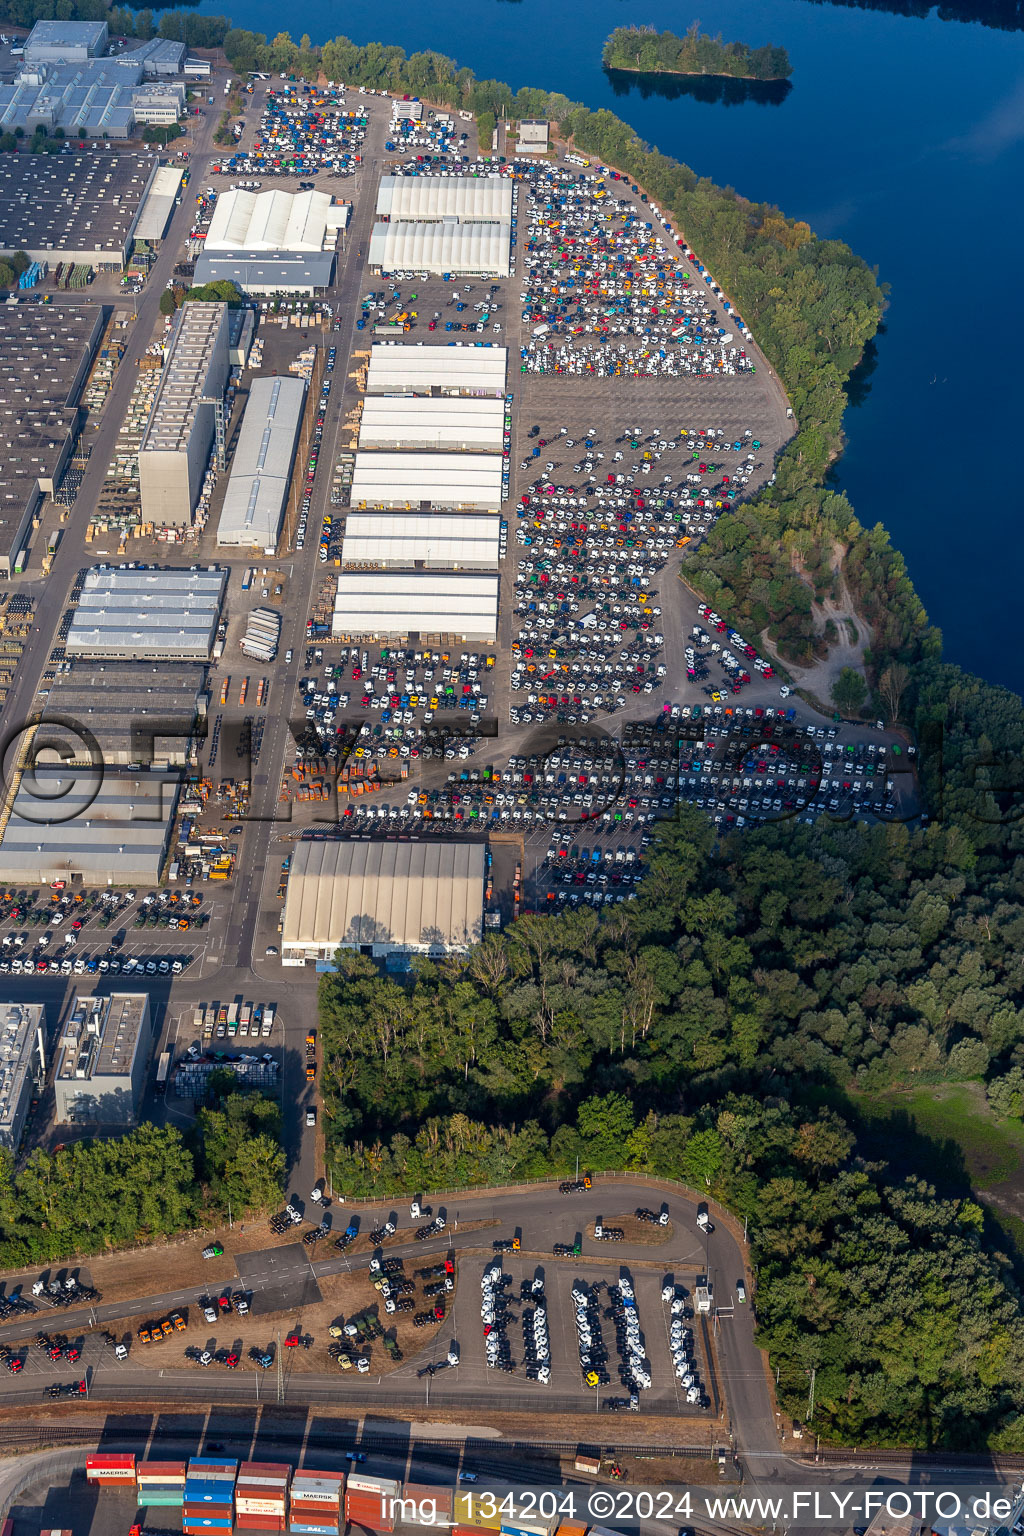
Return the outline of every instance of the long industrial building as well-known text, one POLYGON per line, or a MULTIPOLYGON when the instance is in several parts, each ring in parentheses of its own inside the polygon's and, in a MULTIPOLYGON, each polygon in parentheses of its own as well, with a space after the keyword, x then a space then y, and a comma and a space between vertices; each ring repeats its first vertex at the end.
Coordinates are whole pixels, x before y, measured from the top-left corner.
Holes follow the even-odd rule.
POLYGON ((44 262, 70 261, 103 269, 122 269, 135 234, 138 218, 159 166, 156 156, 147 154, 103 154, 95 150, 58 156, 18 154, 0 156, 0 258, 23 251, 33 260, 44 262))
POLYGON ((64 765, 39 765, 21 783, 0 842, 0 879, 25 884, 49 884, 55 880, 80 878, 87 886, 153 884, 158 881, 167 848, 180 785, 180 774, 151 772, 121 775, 98 768, 78 769, 64 765))
POLYGON ((215 206, 204 244, 206 252, 235 252, 250 256, 263 252, 318 253, 326 249, 333 250, 339 229, 344 227, 351 211, 350 204, 335 204, 329 193, 312 190, 292 193, 279 189, 259 193, 235 188, 221 194, 215 206))
POLYGON ((186 765, 189 740, 201 727, 207 713, 206 666, 193 663, 99 661, 72 662, 69 670, 59 669, 50 686, 36 743, 39 748, 52 745, 55 758, 82 766, 98 762, 115 767, 154 767, 161 769, 186 765))
POLYGON ((488 347, 378 344, 372 347, 367 375, 366 396, 441 397, 452 396, 504 398, 507 362, 507 349, 495 346, 488 347))
POLYGON ((352 507, 390 507, 421 508, 427 505, 439 508, 482 510, 498 510, 502 497, 502 461, 499 455, 467 453, 360 452, 356 455, 350 498, 352 507))
POLYGON ((504 406, 501 400, 492 398, 417 397, 398 399, 377 396, 365 398, 360 422, 359 449, 411 449, 445 451, 467 451, 500 453, 503 445, 504 406))
POLYGON ((195 280, 197 286, 219 281, 232 281, 245 296, 289 295, 311 297, 329 287, 334 277, 335 257, 333 251, 310 253, 281 252, 249 253, 211 252, 205 250, 196 261, 195 280))
POLYGON ((288 493, 305 400, 305 383, 301 378, 265 377, 253 381, 246 406, 219 522, 217 536, 218 545, 251 548, 274 554, 288 493))
POLYGON ((464 569, 498 570, 500 518, 497 514, 412 514, 360 512, 352 511, 347 515, 342 550, 342 567, 354 566, 399 569, 455 570, 464 569))
POLYGON ((510 178, 496 174, 485 177, 453 177, 384 175, 380 179, 376 207, 377 218, 398 222, 434 222, 456 220, 464 222, 509 224, 512 216, 512 184, 510 178))
POLYGON ((34 25, 24 45, 25 63, 30 66, 83 62, 104 55, 109 39, 108 24, 104 21, 39 20, 34 25))
POLYGON ((361 841, 299 842, 292 853, 282 935, 282 963, 299 966, 310 960, 330 960, 340 947, 380 958, 392 953, 418 953, 437 956, 464 950, 481 939, 484 886, 484 848, 482 843, 381 842, 361 841))
POLYGON ((0 305, 0 575, 11 576, 29 536, 32 522, 44 495, 57 489, 74 448, 82 420, 78 404, 103 332, 103 309, 98 305, 24 303, 0 305))
POLYGON ((68 656, 126 660, 205 661, 210 657, 228 572, 215 568, 180 570, 99 566, 87 572, 65 644, 68 656))
POLYGON ((498 596, 498 575, 423 571, 406 574, 389 571, 341 571, 338 576, 332 631, 335 638, 358 637, 400 638, 418 636, 440 636, 492 644, 497 636, 498 596))
POLYGON ((138 452, 143 518, 165 528, 190 526, 215 436, 217 414, 222 408, 230 368, 228 339, 229 331, 227 304, 218 302, 189 302, 178 311, 163 372, 138 452))
POLYGON ((45 1075, 46 1014, 44 1004, 34 1002, 6 1001, 0 1004, 0 1146, 14 1153, 18 1149, 37 1082, 41 1083, 45 1075))
POLYGON ((58 1041, 54 1079, 56 1123, 129 1126, 135 1124, 142 1106, 154 1036, 148 993, 115 993, 109 996, 74 997, 58 1041))

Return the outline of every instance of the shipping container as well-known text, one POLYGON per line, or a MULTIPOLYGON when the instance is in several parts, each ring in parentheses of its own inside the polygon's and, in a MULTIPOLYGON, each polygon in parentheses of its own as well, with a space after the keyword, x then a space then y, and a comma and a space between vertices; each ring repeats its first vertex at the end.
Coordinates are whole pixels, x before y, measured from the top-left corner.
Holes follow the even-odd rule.
POLYGON ((456 1527, 465 1526, 477 1527, 492 1531, 500 1530, 502 1519, 500 1512, 496 1512, 492 1515, 485 1515, 478 1509, 479 1501, 478 1497, 472 1494, 456 1492, 453 1503, 453 1513, 456 1527))
POLYGON ((128 1471, 135 1477, 136 1458, 134 1453, 91 1453, 86 1460, 86 1469, 87 1475, 93 1471, 117 1472, 121 1473, 128 1471))
POLYGON ((550 1536, 557 1523, 557 1518, 530 1520, 506 1517, 502 1522, 500 1528, 501 1536, 550 1536))
POLYGON ((403 1510, 401 1517, 403 1523, 430 1524, 446 1527, 453 1522, 453 1489, 434 1486, 405 1483, 402 1490, 403 1510))
POLYGON ((262 1497, 257 1494, 246 1494, 240 1496, 236 1494, 235 1505, 236 1512, 241 1513, 259 1515, 263 1514, 272 1515, 284 1515, 286 1511, 286 1502, 283 1496, 276 1498, 262 1497))
POLYGON ((184 1482, 186 1475, 186 1461, 151 1461, 140 1461, 137 1466, 137 1476, 141 1482, 144 1478, 157 1477, 162 1481, 167 1481, 172 1479, 184 1482))
POLYGON ((339 1523, 334 1525, 290 1523, 287 1529, 296 1536, 341 1536, 344 1527, 339 1523))
POLYGON ((392 1494, 357 1492, 353 1493, 346 1491, 345 1512, 347 1523, 364 1527, 372 1531, 391 1532, 394 1528, 394 1519, 391 1509, 392 1494))
POLYGON ((400 1483, 394 1479, 382 1478, 377 1478, 361 1473, 353 1473, 348 1476, 346 1487, 346 1492, 352 1492, 375 1493, 392 1497, 399 1497, 400 1483))
POLYGON ((587 1528, 585 1524, 570 1522, 563 1522, 559 1525, 557 1536, 587 1536, 587 1528))

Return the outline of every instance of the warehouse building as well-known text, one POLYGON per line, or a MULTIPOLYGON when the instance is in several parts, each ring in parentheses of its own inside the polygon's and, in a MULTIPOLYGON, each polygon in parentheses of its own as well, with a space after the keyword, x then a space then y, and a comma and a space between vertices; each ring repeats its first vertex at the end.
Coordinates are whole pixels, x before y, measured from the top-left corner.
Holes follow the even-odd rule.
POLYGON ((274 554, 287 500, 305 400, 305 383, 301 378, 267 377, 254 379, 246 406, 216 535, 219 545, 256 549, 268 554, 274 554))
POLYGON ((375 567, 394 569, 476 569, 497 571, 499 557, 500 517, 496 514, 447 514, 350 512, 346 519, 342 551, 342 566, 375 567))
POLYGON ((376 207, 377 219, 389 219, 393 222, 437 223, 448 220, 475 223, 510 224, 512 213, 512 185, 510 179, 499 175, 475 177, 402 176, 386 175, 380 179, 376 207))
POLYGON ((190 739, 205 731, 208 697, 203 664, 91 661, 68 663, 68 670, 59 669, 49 687, 36 744, 53 748, 54 758, 77 766, 100 763, 110 766, 166 769, 186 766, 190 739))
POLYGON ((135 239, 154 245, 161 241, 170 222, 181 188, 183 170, 179 167, 169 165, 159 167, 142 208, 135 232, 135 239))
POLYGON ((360 452, 356 454, 350 497, 352 507, 450 508, 456 510, 498 510, 502 498, 502 461, 499 455, 472 453, 360 452))
POLYGON ((74 997, 57 1043, 55 1074, 55 1121, 60 1124, 132 1126, 137 1122, 143 1099, 153 1041, 152 1023, 147 993, 114 993, 109 996, 74 997))
POLYGON ((51 494, 59 484, 77 441, 82 419, 78 404, 103 332, 103 310, 98 304, 0 304, 0 575, 11 576, 30 535, 32 522, 45 494, 51 494))
POLYGON ((498 575, 422 571, 406 574, 383 571, 343 572, 339 572, 331 634, 336 638, 367 637, 386 639, 438 638, 493 643, 497 636, 498 575))
POLYGON ((546 155, 549 145, 549 124, 547 120, 524 119, 520 121, 516 149, 516 155, 529 154, 546 155))
POLYGON ((189 302, 178 310, 162 375, 139 450, 139 475, 143 517, 159 526, 189 527, 202 485, 222 406, 230 367, 229 358, 227 305, 219 302, 189 302))
POLYGON ((497 454, 502 452, 505 408, 501 400, 419 396, 408 399, 369 397, 364 401, 360 422, 359 448, 363 450, 383 449, 490 452, 497 454))
POLYGON ((312 190, 292 193, 277 189, 260 193, 237 189, 222 193, 216 203, 204 244, 204 250, 210 252, 238 252, 250 256, 263 252, 317 253, 334 248, 339 230, 345 226, 351 209, 350 204, 335 204, 329 193, 312 190))
POLYGON ((254 309, 247 307, 228 309, 228 335, 229 363, 232 368, 244 369, 247 365, 250 351, 255 334, 256 316, 254 309))
POLYGON ((22 250, 35 262, 72 261, 111 271, 124 267, 141 210, 159 166, 154 155, 129 153, 105 155, 92 151, 56 156, 20 154, 0 156, 0 259, 22 250))
POLYGON ((98 566, 87 572, 65 644, 68 656, 127 660, 182 661, 208 661, 216 631, 228 572, 214 568, 187 570, 98 566))
POLYGON ((46 1014, 44 1004, 16 1001, 0 1002, 0 1145, 13 1153, 19 1147, 32 1099, 45 1074, 46 1014))
POLYGON ((374 225, 370 240, 368 265, 379 273, 415 271, 436 275, 451 274, 463 276, 506 278, 510 276, 510 245, 511 227, 487 222, 379 222, 374 225))
POLYGON ((366 388, 366 396, 419 397, 477 397, 504 398, 508 351, 502 347, 443 346, 378 344, 371 348, 366 388))
POLYGON ((484 889, 484 846, 480 843, 373 842, 373 841, 299 842, 293 849, 283 924, 282 963, 301 966, 308 960, 330 960, 338 949, 350 949, 379 958, 395 953, 439 955, 466 950, 481 939, 484 889))
POLYGON ((25 64, 33 67, 42 64, 61 64, 81 62, 103 56, 110 40, 106 21, 39 20, 35 23, 25 43, 25 64))
POLYGON ((129 50, 124 51, 117 56, 118 62, 127 61, 136 62, 142 65, 145 79, 169 79, 184 74, 187 57, 187 48, 185 44, 168 38, 154 37, 129 50))
POLYGON ((280 296, 312 297, 328 288, 333 283, 335 259, 333 251, 312 253, 269 252, 261 255, 206 252, 196 261, 195 280, 197 285, 220 281, 233 281, 244 295, 251 297, 280 296))
POLYGON ((0 844, 0 879, 23 884, 48 884, 58 879, 81 879, 86 886, 156 884, 160 878, 175 810, 181 776, 177 773, 116 774, 101 768, 76 769, 65 764, 38 764, 20 783, 0 844))
POLYGON ((42 62, 22 68, 12 83, 0 83, 0 130, 32 132, 40 125, 52 135, 61 128, 66 134, 124 140, 133 134, 137 125, 174 123, 185 108, 186 90, 177 62, 185 47, 162 39, 154 39, 137 49, 107 57, 65 62, 42 62))

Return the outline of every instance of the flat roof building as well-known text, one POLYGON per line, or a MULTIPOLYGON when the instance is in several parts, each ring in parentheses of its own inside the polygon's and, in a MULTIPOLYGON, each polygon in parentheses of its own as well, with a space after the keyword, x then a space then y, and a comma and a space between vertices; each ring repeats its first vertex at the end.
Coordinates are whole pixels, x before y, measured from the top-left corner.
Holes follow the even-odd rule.
POLYGON ((25 43, 25 61, 27 65, 54 63, 72 63, 103 56, 109 40, 108 24, 104 21, 39 20, 35 23, 25 43))
POLYGON ((109 996, 74 997, 58 1041, 54 1080, 56 1122, 61 1123, 131 1126, 137 1121, 142 1102, 153 1040, 148 994, 116 992, 109 996))
POLYGON ((48 306, 29 301, 0 304, 0 575, 10 576, 28 539, 33 518, 45 494, 51 494, 59 484, 74 448, 82 419, 78 404, 104 327, 103 309, 95 304, 74 305, 58 302, 48 306))
POLYGON ((162 527, 190 527, 215 437, 217 415, 222 409, 230 365, 229 359, 227 305, 221 302, 187 302, 177 313, 164 368, 139 450, 139 475, 143 517, 162 527))
POLYGON ((405 574, 389 571, 342 572, 338 574, 332 629, 335 638, 356 637, 404 638, 416 635, 493 643, 497 636, 498 575, 424 571, 405 574))
MULTIPOLYGON (((0 156, 0 257, 23 251, 33 260, 53 264, 60 259, 107 269, 123 268, 134 235, 139 214, 159 165, 155 155, 130 153, 100 153, 95 150, 58 156, 19 154, 0 156)), ((0 129, 9 126, 0 114, 0 129)))
POLYGON ((366 394, 390 396, 455 396, 504 398, 508 350, 496 346, 482 347, 435 345, 412 345, 379 344, 372 346, 367 377, 366 394))
POLYGON ((203 246, 208 252, 240 252, 250 255, 266 252, 318 253, 326 249, 333 250, 338 231, 348 221, 349 205, 335 204, 329 193, 312 190, 294 193, 279 189, 263 192, 234 189, 221 194, 216 203, 203 246))
POLYGON ((0 842, 0 878, 25 884, 48 884, 57 879, 81 878, 88 886, 153 884, 159 881, 180 786, 180 774, 151 772, 120 774, 100 768, 81 769, 66 765, 36 764, 29 783, 22 779, 0 842))
POLYGON ((547 120, 524 119, 520 121, 515 154, 546 154, 549 143, 549 124, 547 120))
POLYGON ((135 238, 153 244, 162 240, 172 216, 181 187, 183 171, 181 167, 168 165, 159 167, 141 210, 135 233, 135 238))
POLYGON ((42 1081, 45 1061, 46 1016, 43 1004, 18 1001, 0 1002, 0 1145, 12 1152, 18 1150, 37 1080, 42 1081))
POLYGON ((437 955, 463 951, 481 939, 484 886, 484 848, 482 843, 380 842, 360 841, 300 842, 293 847, 283 924, 282 962, 289 966, 332 957, 338 948, 351 949, 379 957, 398 952, 437 955))
POLYGON ((155 38, 138 49, 107 57, 65 62, 43 62, 23 67, 12 83, 0 83, 0 130, 31 132, 40 125, 52 135, 61 129, 72 138, 76 134, 115 140, 130 138, 137 124, 169 124, 175 122, 185 106, 185 80, 173 78, 179 73, 173 62, 182 45, 155 38))
POLYGON ((342 566, 412 569, 478 569, 496 571, 499 563, 500 518, 497 514, 429 513, 387 513, 349 511, 346 519, 342 551, 342 566))
POLYGON ((423 509, 427 506, 457 510, 498 510, 502 499, 502 460, 500 455, 473 453, 439 453, 359 451, 356 456, 349 501, 353 508, 379 506, 423 509))
POLYGON ((254 379, 245 409, 217 531, 218 545, 257 549, 271 555, 275 551, 289 489, 305 399, 305 384, 303 379, 279 376, 254 379))
POLYGON ((193 570, 99 566, 87 571, 65 643, 67 656, 118 660, 207 661, 212 648, 228 573, 213 567, 193 570))
POLYGON ((205 251, 196 261, 195 280, 197 285, 226 280, 234 282, 245 296, 283 295, 311 297, 329 287, 333 281, 335 258, 333 251, 314 253, 269 252, 261 254, 209 252, 205 251))
POLYGON ((112 767, 181 767, 187 763, 189 739, 202 728, 207 712, 206 669, 203 665, 160 662, 89 661, 71 663, 70 671, 58 670, 50 686, 35 744, 41 747, 52 745, 59 760, 84 766, 99 761, 112 767))
POLYGON ((500 455, 503 445, 504 403, 496 398, 432 397, 393 398, 369 395, 364 401, 360 420, 359 449, 388 449, 486 452, 500 455))

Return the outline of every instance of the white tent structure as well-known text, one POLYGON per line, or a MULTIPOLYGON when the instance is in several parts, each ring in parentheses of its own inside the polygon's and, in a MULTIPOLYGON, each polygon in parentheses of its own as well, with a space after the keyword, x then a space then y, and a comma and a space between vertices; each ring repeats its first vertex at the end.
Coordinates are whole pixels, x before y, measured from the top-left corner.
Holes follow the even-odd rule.
POLYGON ((444 219, 455 219, 461 222, 483 222, 510 223, 512 210, 512 184, 510 178, 494 175, 487 177, 386 176, 381 178, 376 207, 377 218, 390 219, 392 223, 403 221, 426 222, 444 219))
POLYGON ((338 228, 344 226, 349 212, 348 205, 335 205, 329 193, 314 191, 291 193, 278 189, 260 193, 236 189, 221 194, 215 206, 204 247, 205 252, 229 251, 248 252, 319 252, 329 245, 332 249, 338 228))
POLYGON ((508 350, 502 347, 379 344, 372 346, 366 386, 366 396, 456 396, 504 398, 508 350))
POLYGON ((500 455, 465 453, 372 452, 359 451, 356 456, 350 495, 351 507, 388 507, 419 508, 422 504, 455 509, 498 510, 502 497, 502 461, 500 455))
POLYGON ((426 569, 482 569, 494 571, 498 567, 500 518, 497 514, 419 514, 350 512, 346 519, 342 556, 342 566, 352 565, 409 568, 419 565, 426 569))
POLYGON ((368 397, 364 401, 360 423, 359 449, 429 449, 441 451, 470 451, 500 453, 503 445, 504 404, 496 398, 435 398, 389 399, 385 397, 368 397))
POLYGON ((425 571, 403 574, 387 571, 343 572, 339 573, 332 628, 334 638, 349 636, 396 637, 415 634, 491 643, 497 638, 498 575, 425 571))
POLYGON ((383 272, 410 271, 441 275, 448 273, 471 276, 506 278, 510 275, 510 225, 497 223, 465 223, 440 221, 423 223, 376 223, 371 234, 368 260, 370 266, 383 272))

